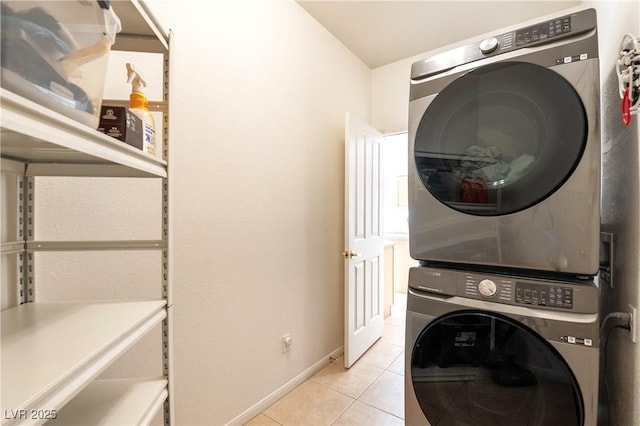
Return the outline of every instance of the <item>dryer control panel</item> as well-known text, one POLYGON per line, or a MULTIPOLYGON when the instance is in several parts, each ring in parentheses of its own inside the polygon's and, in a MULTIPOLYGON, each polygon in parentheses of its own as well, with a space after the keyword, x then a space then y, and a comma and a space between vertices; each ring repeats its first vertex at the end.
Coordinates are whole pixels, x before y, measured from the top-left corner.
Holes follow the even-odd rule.
MULTIPOLYGON (((449 51, 443 52, 421 61, 412 64, 411 73, 411 79, 415 81, 421 80, 449 70, 458 66, 480 60, 489 57, 525 48, 533 47, 580 35, 596 28, 596 14, 594 8, 581 11, 500 34, 457 47, 449 51)), ((579 60, 580 54, 586 52, 573 52, 571 56, 576 55, 579 60)), ((587 55, 585 57, 591 57, 596 55, 587 55)), ((555 65, 551 62, 548 66, 555 65)))

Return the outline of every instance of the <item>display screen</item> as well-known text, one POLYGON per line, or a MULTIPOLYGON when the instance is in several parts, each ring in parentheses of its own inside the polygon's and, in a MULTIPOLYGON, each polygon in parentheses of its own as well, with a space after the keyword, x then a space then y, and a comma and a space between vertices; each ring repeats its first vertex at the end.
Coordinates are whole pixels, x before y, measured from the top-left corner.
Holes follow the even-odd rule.
POLYGON ((516 292, 515 299, 516 303, 533 305, 554 307, 570 309, 573 308, 573 289, 569 287, 544 285, 518 282, 516 285, 516 292))
POLYGON ((563 17, 555 20, 540 24, 516 31, 516 45, 517 47, 536 42, 545 40, 571 31, 571 17, 563 17))

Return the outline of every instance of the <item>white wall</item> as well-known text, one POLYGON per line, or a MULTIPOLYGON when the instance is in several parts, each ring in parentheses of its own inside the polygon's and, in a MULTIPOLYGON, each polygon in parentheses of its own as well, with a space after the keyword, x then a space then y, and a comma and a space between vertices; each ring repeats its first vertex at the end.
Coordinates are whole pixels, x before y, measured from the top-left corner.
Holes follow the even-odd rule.
POLYGON ((176 420, 180 424, 222 424, 233 419, 342 345, 343 333, 343 249, 344 113, 348 110, 368 120, 370 100, 370 70, 293 1, 220 1, 200 2, 154 5, 175 33, 171 124, 174 132, 171 173, 174 234, 174 351, 176 420), (295 342, 288 354, 281 354, 281 336, 290 331, 295 342))

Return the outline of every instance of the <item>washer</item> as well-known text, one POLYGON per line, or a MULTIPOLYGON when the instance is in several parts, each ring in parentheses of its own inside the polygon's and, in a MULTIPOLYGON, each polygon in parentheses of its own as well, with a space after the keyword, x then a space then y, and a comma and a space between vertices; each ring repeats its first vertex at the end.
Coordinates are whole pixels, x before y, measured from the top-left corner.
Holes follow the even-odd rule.
POLYGON ((597 424, 599 365, 598 288, 595 283, 541 280, 505 275, 491 275, 437 268, 417 267, 410 269, 407 304, 405 366, 405 419, 407 425, 458 426, 536 426, 540 425, 593 426, 597 424))
POLYGON ((510 31, 495 31, 496 36, 473 42, 413 64, 411 72, 409 115, 409 227, 411 256, 425 264, 476 265, 514 269, 514 273, 543 271, 558 275, 585 276, 589 279, 597 273, 599 263, 600 205, 599 68, 595 9, 588 9, 510 31))

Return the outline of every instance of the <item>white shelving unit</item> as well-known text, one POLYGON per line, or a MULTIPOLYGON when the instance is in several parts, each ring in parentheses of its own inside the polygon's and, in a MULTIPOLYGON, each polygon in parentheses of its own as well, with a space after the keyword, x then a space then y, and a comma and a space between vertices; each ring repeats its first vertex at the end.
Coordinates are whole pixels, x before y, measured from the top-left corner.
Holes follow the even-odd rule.
POLYGON ((16 176, 19 183, 15 195, 3 188, 3 236, 2 247, 3 265, 10 264, 15 257, 15 273, 2 272, 3 296, 16 294, 16 306, 8 306, 1 313, 1 399, 2 425, 43 424, 78 425, 149 424, 163 407, 164 424, 174 424, 171 395, 172 382, 171 359, 171 304, 168 155, 169 72, 171 35, 160 26, 142 0, 124 0, 111 3, 122 22, 123 30, 117 37, 113 50, 159 53, 163 55, 163 102, 152 102, 152 108, 163 113, 163 123, 157 123, 157 137, 162 139, 163 157, 158 159, 4 89, 0 89, 1 171, 16 176), (36 176, 140 177, 162 179, 162 238, 156 241, 38 241, 33 238, 34 205, 32 188, 36 176), (129 250, 162 250, 161 298, 157 300, 66 302, 39 302, 35 296, 33 253, 42 251, 129 250), (162 330, 162 377, 95 380, 99 375, 141 338, 159 325, 162 330), (7 232, 7 221, 17 221, 17 230, 7 232), (5 213, 12 202, 15 206, 15 216, 5 213), (13 286, 15 291, 5 291, 13 286))
MULTIPOLYGON (((147 176, 167 177, 166 162, 159 160, 131 146, 127 145, 47 108, 5 90, 1 90, 2 118, 2 158, 15 159, 28 165, 32 169, 27 171, 29 176, 45 175, 70 174, 72 166, 78 170, 87 170, 77 175, 93 175, 99 170, 96 166, 114 170, 120 169, 123 176, 147 176)), ((107 175, 115 172, 108 170, 107 175)))

